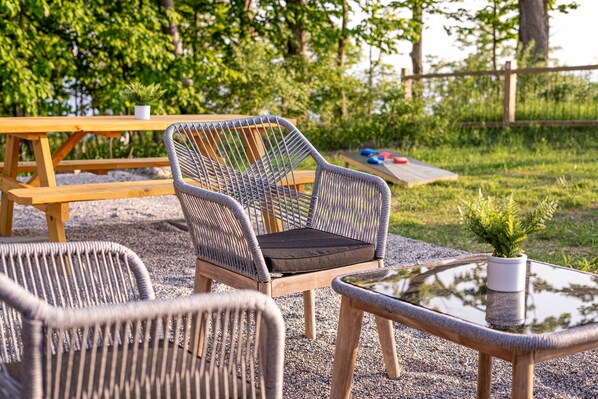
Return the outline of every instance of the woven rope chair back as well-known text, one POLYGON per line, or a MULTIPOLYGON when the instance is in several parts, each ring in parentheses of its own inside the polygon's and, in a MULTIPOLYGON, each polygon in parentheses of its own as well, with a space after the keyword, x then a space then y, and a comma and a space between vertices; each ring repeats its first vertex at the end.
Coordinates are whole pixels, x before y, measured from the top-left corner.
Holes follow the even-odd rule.
POLYGON ((309 156, 319 156, 311 145, 295 127, 280 117, 254 117, 240 120, 198 123, 175 123, 172 139, 179 167, 183 175, 196 181, 202 188, 230 196, 242 205, 251 220, 254 230, 257 235, 279 230, 286 230, 308 226, 312 216, 314 197, 298 191, 293 171, 309 156), (281 225, 275 229, 272 224, 276 219, 281 225))
MULTIPOLYGON (((129 302, 144 297, 154 297, 151 286, 142 287, 147 291, 141 296, 138 287, 136 273, 143 273, 135 262, 130 262, 132 254, 123 247, 106 243, 69 243, 56 245, 50 244, 0 245, 0 272, 16 282, 26 290, 45 302, 56 307, 78 308, 88 306, 129 302)), ((21 315, 2 301, 0 319, 0 361, 5 362, 21 361, 22 348, 19 337, 21 326, 21 315)), ((56 352, 55 344, 51 352, 56 352)))
POLYGON ((255 328, 262 322, 262 312, 258 310, 216 306, 212 303, 211 308, 207 307, 202 311, 195 309, 185 309, 184 305, 163 312, 157 316, 144 317, 142 313, 128 315, 126 319, 109 323, 96 322, 83 329, 62 324, 47 326, 43 339, 45 343, 59 342, 65 349, 56 356, 47 357, 44 365, 46 386, 44 391, 60 397, 140 397, 239 398, 253 398, 264 397, 265 389, 264 373, 258 349, 260 337, 255 328), (193 345, 193 331, 204 330, 204 340, 200 346, 193 345), (75 370, 85 370, 79 377, 74 374, 75 370))
POLYGON ((0 397, 66 398, 129 397, 257 398, 280 397, 284 335, 280 313, 270 298, 251 292, 239 292, 156 300, 145 266, 133 252, 117 244, 85 242, 87 243, 26 244, 0 245, 0 382, 0 397))

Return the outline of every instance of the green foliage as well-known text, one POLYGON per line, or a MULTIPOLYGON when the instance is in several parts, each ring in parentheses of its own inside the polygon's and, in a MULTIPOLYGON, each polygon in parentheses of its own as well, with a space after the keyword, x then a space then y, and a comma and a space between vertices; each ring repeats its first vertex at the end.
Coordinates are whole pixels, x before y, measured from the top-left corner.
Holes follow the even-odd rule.
POLYGON ((572 268, 586 272, 598 273, 598 256, 590 259, 586 258, 582 256, 571 256, 563 253, 563 264, 564 266, 572 268))
POLYGON ((166 91, 160 88, 160 83, 153 83, 148 85, 144 85, 137 81, 136 81, 129 84, 125 85, 125 89, 121 93, 124 98, 132 102, 136 105, 150 105, 160 98, 166 91))
POLYGON ((557 207, 557 203, 546 198, 532 210, 521 216, 520 206, 513 198, 512 194, 501 200, 497 200, 490 196, 484 197, 480 189, 478 200, 471 202, 466 202, 458 208, 464 224, 480 242, 491 244, 494 250, 493 255, 498 257, 513 258, 523 254, 522 244, 529 236, 546 228, 545 223, 551 219, 557 207))
POLYGON ((484 0, 482 8, 470 12, 460 13, 460 24, 454 28, 459 42, 464 49, 474 48, 476 55, 482 56, 488 61, 492 61, 491 68, 498 69, 498 58, 513 57, 516 46, 518 23, 516 12, 518 8, 518 1, 508 0, 484 0))

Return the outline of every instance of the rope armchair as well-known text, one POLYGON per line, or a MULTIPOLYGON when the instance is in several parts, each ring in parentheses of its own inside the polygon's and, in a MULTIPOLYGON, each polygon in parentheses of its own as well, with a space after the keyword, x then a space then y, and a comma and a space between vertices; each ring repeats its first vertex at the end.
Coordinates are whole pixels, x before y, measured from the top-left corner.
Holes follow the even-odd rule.
POLYGON ((272 297, 301 292, 304 300, 305 336, 315 339, 314 289, 330 285, 331 280, 338 275, 382 266, 386 244, 390 203, 390 190, 383 180, 378 177, 329 164, 292 123, 278 117, 265 116, 218 122, 176 123, 165 131, 165 142, 172 169, 175 190, 183 210, 197 256, 195 284, 195 292, 209 292, 214 280, 233 287, 258 290, 272 297), (301 191, 297 176, 298 168, 308 162, 316 165, 315 180, 311 194, 301 191))
POLYGON ((130 250, 114 243, 98 242, 0 245, 0 397, 39 398, 43 397, 64 398, 119 397, 282 398, 283 326, 279 311, 270 298, 250 292, 234 292, 156 300, 147 270, 139 258, 130 250))

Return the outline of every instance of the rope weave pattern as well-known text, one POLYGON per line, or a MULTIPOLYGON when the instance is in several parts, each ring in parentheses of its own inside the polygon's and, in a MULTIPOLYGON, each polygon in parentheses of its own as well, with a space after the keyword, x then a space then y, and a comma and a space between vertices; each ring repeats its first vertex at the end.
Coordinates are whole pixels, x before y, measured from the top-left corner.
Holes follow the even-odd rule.
POLYGON ((244 212, 240 211, 235 214, 234 210, 215 202, 204 200, 187 192, 184 186, 177 193, 183 212, 188 223, 189 231, 193 239, 197 257, 222 266, 230 265, 239 273, 251 278, 256 278, 260 281, 265 282, 269 281, 269 277, 265 263, 259 252, 257 240, 247 240, 245 235, 253 235, 249 221, 243 223, 239 222, 247 217, 244 212), (245 229, 246 234, 242 234, 245 229), (256 269, 256 264, 260 266, 256 269))
MULTIPOLYGON (((0 245, 0 271, 37 297, 54 306, 78 308, 113 303, 119 303, 148 298, 155 298, 147 272, 138 257, 126 248, 110 243, 70 243, 66 245, 43 244, 13 245, 0 245), (142 281, 140 293, 137 281, 138 277, 142 281)), ((2 319, 0 327, 0 360, 4 362, 20 361, 22 349, 19 334, 21 327, 21 314, 3 302, 0 306, 2 319)), ((55 346, 51 349, 55 352, 55 346)))
POLYGON ((145 397, 154 396, 158 393, 165 397, 180 396, 213 398, 228 397, 256 398, 262 395, 264 384, 263 375, 259 374, 258 347, 259 336, 252 326, 259 325, 262 317, 261 312, 219 308, 209 312, 190 312, 171 314, 167 313, 158 317, 137 318, 105 324, 98 323, 80 328, 49 325, 44 336, 46 351, 44 368, 46 373, 44 392, 62 397, 90 397, 97 395, 106 397, 125 396, 130 392, 136 392, 145 397), (206 336, 201 348, 191 346, 192 331, 203 330, 206 336), (53 358, 47 349, 57 340, 64 342, 65 350, 53 358), (76 336, 87 337, 85 350, 81 351, 76 344, 76 336), (121 350, 114 348, 116 342, 121 350))
POLYGON ((295 178, 293 170, 311 153, 306 141, 297 130, 287 131, 280 126, 269 123, 269 118, 262 117, 243 121, 239 120, 234 121, 207 123, 183 123, 174 126, 173 143, 183 174, 197 181, 203 188, 230 196, 242 205, 249 217, 256 221, 253 226, 257 235, 269 232, 263 217, 264 214, 282 221, 285 229, 304 227, 310 215, 311 196, 298 192, 295 188, 295 178))
POLYGON ((380 221, 388 220, 389 214, 389 204, 385 204, 384 191, 379 190, 379 184, 376 180, 370 181, 364 180, 362 176, 352 176, 343 169, 320 169, 317 190, 318 204, 310 227, 366 242, 378 243, 376 256, 383 259, 386 245, 386 229, 380 229, 380 221))
POLYGON ((243 291, 221 294, 208 294, 164 300, 153 300, 153 292, 144 266, 133 253, 115 244, 103 243, 62 243, 50 244, 0 246, 4 270, 0 274, 0 295, 4 330, 2 346, 5 350, 0 378, 0 397, 94 398, 99 397, 163 397, 236 398, 281 397, 284 332, 280 313, 272 300, 259 293, 243 291), (20 269, 19 263, 40 280, 34 284, 35 278, 22 278, 20 273, 10 274, 5 270, 20 269), (46 265, 65 266, 57 272, 46 272, 46 265), (20 318, 20 328, 9 331, 5 328, 20 318), (51 285, 63 280, 52 292, 61 294, 48 295, 51 285), (21 368, 20 378, 6 372, 21 368), (119 280, 128 275, 135 275, 124 283, 119 280), (82 285, 83 276, 94 284, 82 285), (111 261, 97 263, 96 259, 106 259, 111 261), (71 298, 84 298, 79 303, 71 298), (68 296, 65 287, 71 287, 68 296))

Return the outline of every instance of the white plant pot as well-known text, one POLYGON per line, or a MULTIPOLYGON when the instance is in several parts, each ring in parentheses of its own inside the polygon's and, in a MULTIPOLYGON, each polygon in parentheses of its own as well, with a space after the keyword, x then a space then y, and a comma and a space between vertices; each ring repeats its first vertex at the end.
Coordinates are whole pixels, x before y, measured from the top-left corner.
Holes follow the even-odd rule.
POLYGON ((522 255, 516 258, 507 258, 488 256, 487 265, 487 286, 490 290, 505 292, 514 292, 523 291, 525 288, 527 264, 527 255, 522 255))
POLYGON ((150 106, 148 105, 135 105, 134 109, 135 119, 148 120, 150 119, 150 106))

